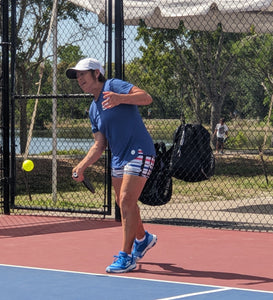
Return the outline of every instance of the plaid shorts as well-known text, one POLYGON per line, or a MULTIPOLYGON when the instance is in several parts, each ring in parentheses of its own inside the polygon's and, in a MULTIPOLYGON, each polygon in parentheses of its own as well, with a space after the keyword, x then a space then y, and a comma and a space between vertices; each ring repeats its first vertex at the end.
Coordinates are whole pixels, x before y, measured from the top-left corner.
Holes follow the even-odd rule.
POLYGON ((122 178, 124 173, 125 174, 149 178, 150 175, 154 165, 155 160, 154 156, 143 155, 143 154, 142 150, 138 150, 138 156, 134 159, 122 167, 118 168, 112 168, 112 177, 118 178, 122 178))

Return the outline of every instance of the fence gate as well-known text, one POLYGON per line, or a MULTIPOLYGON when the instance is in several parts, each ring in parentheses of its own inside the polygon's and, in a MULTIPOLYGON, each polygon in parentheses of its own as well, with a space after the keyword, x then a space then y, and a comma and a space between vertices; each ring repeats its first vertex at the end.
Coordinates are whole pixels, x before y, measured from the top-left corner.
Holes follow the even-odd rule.
MULTIPOLYGON (((108 151, 101 157, 97 163, 93 165, 85 171, 85 176, 93 185, 95 189, 95 193, 91 193, 83 184, 74 182, 71 177, 73 168, 86 154, 90 148, 93 142, 91 128, 87 110, 92 100, 90 95, 80 95, 48 95, 32 96, 34 95, 15 96, 15 106, 19 108, 23 101, 28 106, 33 107, 32 121, 35 117, 35 111, 39 105, 42 110, 56 102, 56 107, 60 107, 64 111, 58 111, 58 120, 53 120, 47 124, 40 124, 43 128, 33 130, 32 124, 30 124, 25 145, 23 140, 24 131, 20 128, 15 131, 15 137, 16 169, 14 173, 16 174, 14 197, 11 197, 11 206, 15 212, 30 211, 43 211, 61 214, 96 214, 105 216, 111 214, 111 197, 108 172, 108 151), (34 169, 29 172, 22 170, 22 162, 27 159, 33 160, 34 165, 34 169), (81 113, 77 108, 79 107, 85 108, 81 113), (69 110, 64 109, 69 105, 69 110)), ((15 119, 16 124, 20 122, 15 119)), ((36 124, 40 122, 37 118, 36 124)))
MULTIPOLYGON (((11 4, 11 24, 10 28, 11 48, 15 50, 11 55, 10 70, 12 83, 10 101, 11 119, 8 123, 8 155, 7 155, 9 186, 7 198, 8 208, 12 209, 12 213, 44 212, 57 215, 92 214, 103 216, 111 214, 111 202, 110 151, 106 151, 96 164, 86 170, 85 175, 93 184, 96 191, 93 195, 84 185, 73 181, 71 177, 72 169, 86 154, 93 142, 90 123, 87 113, 92 100, 90 96, 82 95, 76 81, 68 80, 65 75, 65 70, 76 63, 80 58, 90 56, 95 57, 104 63, 109 78, 112 74, 112 25, 99 22, 98 17, 70 3, 64 3, 56 5, 57 1, 53 1, 48 7, 38 1, 28 6, 26 12, 17 1, 3 1, 7 7, 11 4), (22 162, 27 159, 31 159, 34 163, 34 169, 30 172, 22 171, 22 162), (16 16, 22 16, 23 23, 16 24, 16 16), (33 18, 26 17, 28 13, 33 14, 33 18), (38 13, 34 15, 34 7, 38 13), (34 39, 35 45, 31 44, 34 39)), ((1 177, 1 195, 2 191, 2 175, 1 177)), ((8 62, 4 65, 9 66, 8 62)))

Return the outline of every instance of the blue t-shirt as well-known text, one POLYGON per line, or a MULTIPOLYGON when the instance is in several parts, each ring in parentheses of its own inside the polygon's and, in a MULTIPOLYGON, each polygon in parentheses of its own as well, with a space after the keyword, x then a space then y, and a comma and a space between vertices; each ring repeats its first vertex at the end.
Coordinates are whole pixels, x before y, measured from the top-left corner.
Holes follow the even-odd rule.
POLYGON ((90 106, 89 115, 93 133, 100 131, 107 138, 112 154, 112 168, 118 168, 123 166, 138 156, 138 150, 141 149, 144 155, 148 155, 155 156, 154 143, 144 124, 139 112, 137 105, 121 104, 113 108, 104 110, 102 109, 103 95, 103 91, 111 91, 120 94, 128 94, 133 86, 132 84, 118 79, 111 79, 106 81, 98 99, 93 101, 90 106))

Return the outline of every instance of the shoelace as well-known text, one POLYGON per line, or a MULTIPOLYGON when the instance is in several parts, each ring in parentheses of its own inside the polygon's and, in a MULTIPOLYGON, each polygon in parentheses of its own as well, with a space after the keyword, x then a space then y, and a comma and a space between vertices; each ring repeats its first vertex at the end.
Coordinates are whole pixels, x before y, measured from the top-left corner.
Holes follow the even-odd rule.
POLYGON ((116 255, 114 255, 114 259, 115 257, 114 262, 115 263, 119 263, 123 265, 127 263, 126 262, 127 257, 116 255))

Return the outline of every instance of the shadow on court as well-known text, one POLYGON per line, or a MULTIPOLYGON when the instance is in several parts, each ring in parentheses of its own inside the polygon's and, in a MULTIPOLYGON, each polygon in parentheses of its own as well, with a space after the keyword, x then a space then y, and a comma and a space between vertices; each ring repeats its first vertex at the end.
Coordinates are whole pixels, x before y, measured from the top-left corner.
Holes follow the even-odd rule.
POLYGON ((198 278, 204 278, 211 279, 209 278, 224 280, 241 280, 248 281, 248 283, 243 283, 246 285, 253 285, 265 283, 273 283, 273 278, 262 277, 243 274, 223 272, 207 271, 202 271, 187 269, 185 269, 174 264, 164 263, 157 263, 141 262, 137 271, 141 273, 148 273, 156 275, 169 276, 187 277, 198 278), (160 267, 163 271, 153 271, 145 269, 146 265, 152 266, 156 266, 160 267))
POLYGON ((40 235, 51 234, 58 233, 71 232, 90 230, 103 229, 120 226, 119 222, 107 221, 99 222, 95 220, 82 219, 76 219, 52 217, 39 217, 38 222, 35 217, 23 216, 5 216, 0 218, 0 239, 12 237, 22 237, 40 235))

